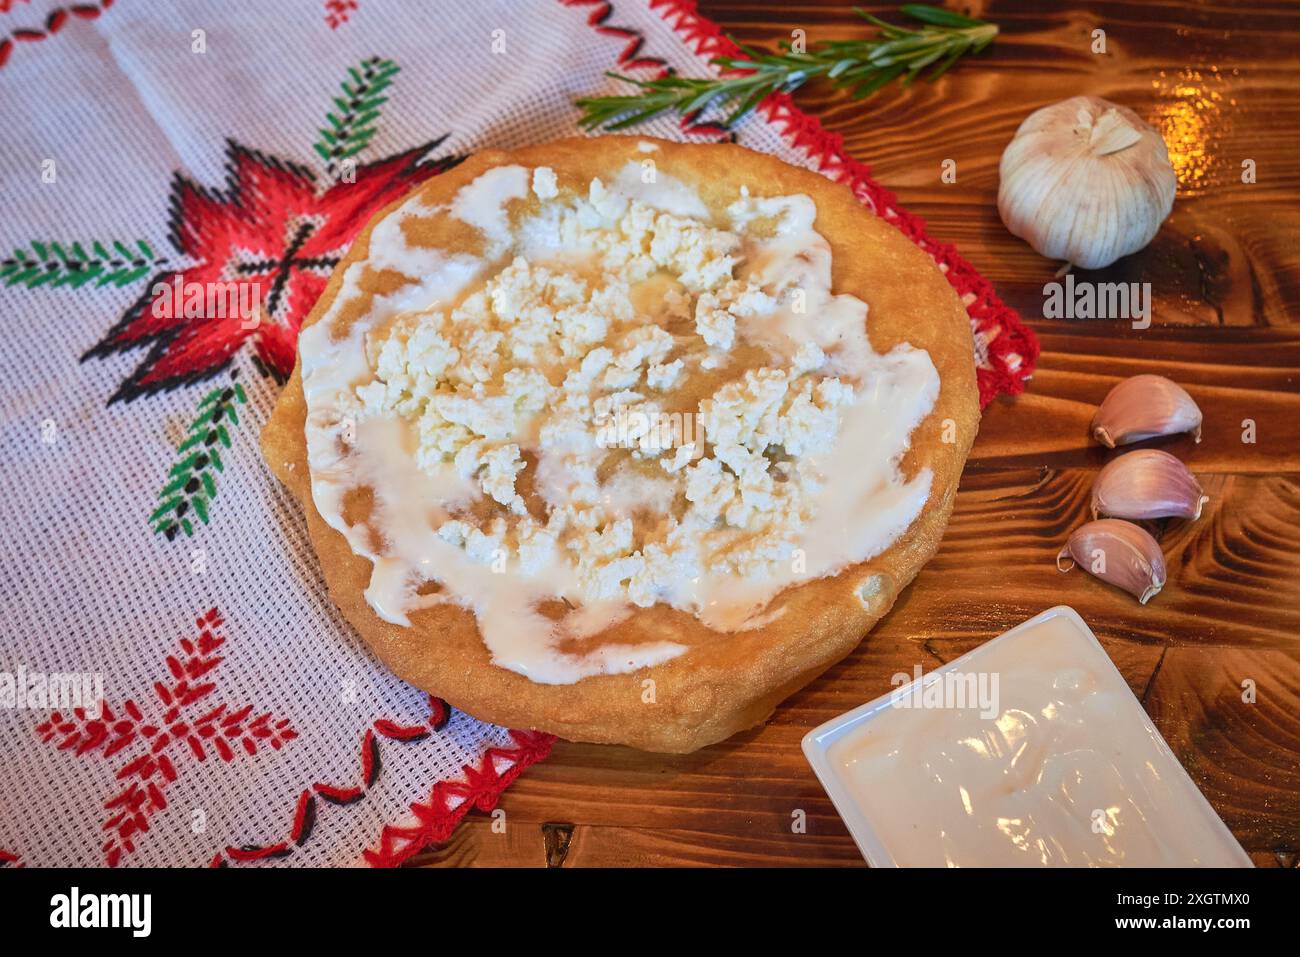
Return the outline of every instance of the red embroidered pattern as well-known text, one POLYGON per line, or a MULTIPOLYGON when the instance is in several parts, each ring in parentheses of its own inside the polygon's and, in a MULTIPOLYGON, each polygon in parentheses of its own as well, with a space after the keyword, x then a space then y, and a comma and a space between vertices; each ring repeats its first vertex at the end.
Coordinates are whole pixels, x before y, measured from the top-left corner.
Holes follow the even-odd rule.
POLYGON ((348 21, 352 13, 356 11, 359 5, 358 0, 325 0, 325 21, 331 29, 335 29, 348 21))
POLYGON ((308 840, 313 831, 317 815, 316 800, 317 796, 329 803, 342 806, 354 804, 363 799, 378 779, 381 767, 379 744, 374 734, 402 743, 410 743, 428 738, 431 731, 441 731, 450 720, 451 712, 445 701, 428 695, 430 715, 424 725, 404 726, 387 719, 379 719, 363 733, 361 744, 361 785, 347 787, 318 782, 303 790, 296 801, 287 840, 265 845, 249 845, 238 848, 228 846, 209 861, 210 867, 227 867, 230 862, 243 863, 287 857, 308 840))
MULTIPOLYGON (((43 28, 18 29, 0 40, 0 68, 5 67, 17 43, 28 44, 41 41, 57 35, 69 21, 70 17, 86 20, 92 20, 111 7, 115 0, 99 0, 99 3, 85 3, 56 8, 47 15, 43 28)), ((4 0, 0 12, 8 12, 12 6, 10 0, 4 0)))
MULTIPOLYGON (((418 823, 409 827, 383 826, 378 847, 363 851, 364 861, 375 867, 396 866, 432 842, 445 841, 471 807, 490 812, 505 789, 524 769, 548 756, 554 737, 543 733, 510 731, 515 748, 487 748, 477 765, 465 765, 462 779, 435 782, 428 801, 410 805, 418 823), (498 762, 509 762, 505 771, 498 771, 498 762)), ((368 795, 378 779, 382 766, 379 738, 407 745, 429 738, 431 733, 443 730, 451 719, 451 708, 439 698, 428 696, 430 715, 424 724, 404 725, 389 719, 378 719, 362 735, 360 750, 360 783, 353 785, 338 785, 318 782, 301 791, 294 806, 287 838, 271 844, 228 847, 213 856, 208 866, 219 867, 287 857, 311 837, 317 818, 317 798, 341 807, 358 803, 368 795)))
POLYGON ((333 268, 372 214, 425 180, 459 162, 459 157, 424 160, 445 137, 355 169, 355 182, 339 180, 320 190, 312 173, 304 167, 228 142, 227 190, 211 191, 177 174, 171 195, 171 240, 177 251, 194 262, 188 267, 164 270, 149 280, 149 287, 98 344, 82 355, 82 361, 151 345, 146 357, 109 400, 110 404, 211 377, 223 369, 246 340, 251 340, 263 367, 282 380, 293 370, 298 329, 325 286, 333 268), (185 284, 246 284, 245 298, 261 304, 256 323, 236 314, 211 317, 186 315, 185 284))
POLYGON ((197 619, 198 637, 179 640, 180 655, 167 655, 165 662, 171 681, 157 680, 152 687, 158 703, 144 708, 127 699, 116 716, 106 701, 102 702, 99 716, 91 716, 81 707, 68 718, 56 711, 35 729, 42 741, 81 757, 88 755, 109 758, 130 747, 132 756, 118 771, 115 779, 126 782, 121 791, 104 801, 107 816, 102 829, 111 833, 102 848, 108 865, 116 867, 124 854, 133 853, 138 836, 149 831, 149 817, 167 807, 164 789, 179 776, 172 759, 188 754, 200 763, 205 761, 211 747, 224 762, 233 761, 240 751, 254 757, 262 744, 279 751, 283 743, 298 737, 288 718, 274 719, 269 712, 253 717, 253 704, 233 709, 224 703, 195 715, 196 705, 216 690, 216 683, 205 679, 224 659, 217 653, 226 640, 217 631, 224 621, 215 607, 197 619))
POLYGON ((609 22, 613 12, 613 4, 605 0, 561 0, 567 6, 591 6, 595 8, 588 16, 587 23, 599 34, 627 39, 626 44, 618 57, 618 65, 628 68, 654 68, 665 74, 669 68, 667 62, 663 58, 640 55, 646 38, 637 30, 616 25, 609 22))

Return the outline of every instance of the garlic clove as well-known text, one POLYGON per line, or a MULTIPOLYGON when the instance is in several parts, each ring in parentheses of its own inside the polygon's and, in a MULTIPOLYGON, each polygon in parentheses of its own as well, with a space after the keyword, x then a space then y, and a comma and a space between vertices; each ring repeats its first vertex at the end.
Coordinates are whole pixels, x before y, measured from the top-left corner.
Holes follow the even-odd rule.
POLYGON ((1201 437, 1202 413, 1190 395, 1173 381, 1159 375, 1143 374, 1122 381, 1109 392, 1096 412, 1090 427, 1093 438, 1110 448, 1160 436, 1191 432, 1198 443, 1201 437))
POLYGON ((1022 123, 1001 157, 998 210, 1007 228, 1047 258, 1062 259, 1085 269, 1099 269, 1147 245, 1171 211, 1178 183, 1160 133, 1131 110, 1096 97, 1079 96, 1037 110, 1022 123))
POLYGON ((1101 519, 1087 523, 1075 530, 1057 556, 1057 569, 1067 573, 1076 563, 1095 576, 1132 594, 1144 605, 1159 592, 1166 582, 1166 570, 1159 544, 1145 530, 1129 522, 1116 519, 1101 519))
POLYGON ((1123 519, 1140 520, 1175 517, 1195 520, 1199 518, 1204 504, 1210 501, 1189 469, 1175 456, 1158 449, 1141 449, 1119 456, 1107 464, 1097 475, 1091 493, 1091 509, 1094 519, 1104 516, 1123 519))

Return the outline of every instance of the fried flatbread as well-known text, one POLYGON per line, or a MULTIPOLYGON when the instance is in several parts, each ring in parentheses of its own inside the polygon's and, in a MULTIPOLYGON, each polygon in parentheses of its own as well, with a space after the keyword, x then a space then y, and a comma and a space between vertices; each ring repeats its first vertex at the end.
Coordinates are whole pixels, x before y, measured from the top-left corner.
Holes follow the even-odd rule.
MULTIPOLYGON (((935 552, 945 527, 979 419, 970 325, 959 299, 934 262, 900 232, 865 209, 845 185, 731 144, 682 144, 653 140, 657 168, 695 188, 717 220, 745 186, 754 197, 808 194, 817 206, 816 229, 833 247, 833 290, 857 296, 870 306, 866 334, 879 354, 904 341, 928 352, 940 377, 940 395, 913 435, 900 469, 906 478, 927 467, 934 473, 929 498, 919 518, 884 553, 832 576, 789 587, 771 603, 772 621, 748 631, 715 633, 686 613, 661 605, 640 609, 590 640, 629 644, 667 639, 688 646, 688 651, 665 663, 624 674, 591 676, 570 684, 541 684, 492 663, 471 611, 448 603, 412 612, 409 628, 382 620, 364 598, 372 562, 355 554, 345 537, 324 521, 313 503, 304 429, 306 410, 299 361, 262 435, 264 455, 273 471, 301 502, 332 599, 382 661, 404 680, 487 722, 548 731, 571 740, 623 744, 651 751, 690 752, 766 720, 777 704, 845 656, 858 644, 935 552)), ((623 164, 646 159, 643 136, 567 140, 508 152, 484 151, 418 188, 427 207, 445 206, 460 188, 495 166, 551 167, 564 182, 609 181, 623 164)), ((411 242, 480 254, 482 238, 445 217, 433 217, 408 227, 411 242)), ((358 237, 303 326, 310 326, 325 317, 341 292, 343 273, 351 263, 367 260, 373 226, 401 203, 383 210, 358 237)), ((334 319, 341 325, 368 309, 372 297, 402 285, 400 277, 378 274, 334 319)))

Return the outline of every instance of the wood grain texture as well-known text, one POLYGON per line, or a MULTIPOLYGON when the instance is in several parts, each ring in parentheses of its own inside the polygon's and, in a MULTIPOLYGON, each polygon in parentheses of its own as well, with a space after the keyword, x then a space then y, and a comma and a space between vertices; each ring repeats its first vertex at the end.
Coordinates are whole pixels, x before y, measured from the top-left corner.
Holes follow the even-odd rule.
MULTIPOLYGON (((978 61, 963 61, 943 80, 853 103, 817 85, 796 94, 910 209, 926 217, 935 237, 954 242, 1033 326, 1043 345, 1040 369, 1025 395, 987 410, 942 549, 876 630, 851 656, 779 708, 770 725, 690 756, 664 756, 560 742, 551 758, 522 776, 504 796, 505 833, 476 811, 447 846, 431 849, 412 863, 543 866, 550 865, 862 865, 858 852, 799 751, 806 730, 887 690, 892 673, 942 664, 1052 604, 1071 603, 1090 624, 1188 771, 1259 866, 1295 867, 1300 853, 1300 425, 1300 9, 1288 4, 975 3, 955 6, 1000 24, 1003 35, 978 61), (1080 92, 1124 102, 1157 125, 1168 140, 1180 183, 1174 213, 1150 248, 1088 278, 1153 283, 1154 324, 1138 331, 1121 321, 1042 320, 1043 288, 1057 268, 1006 232, 996 215, 997 167, 1002 149, 1029 111, 1080 92), (1094 406, 1120 377, 1155 371, 1186 385, 1205 412, 1205 439, 1160 443, 1197 471, 1212 501, 1199 523, 1166 522, 1158 530, 1171 582, 1147 608, 1080 572, 1057 573, 1052 559, 1070 530, 1085 520, 1092 477, 1112 453, 1086 441, 1094 406), (957 183, 940 183, 941 162, 957 160, 957 183), (1106 30, 1107 54, 1090 52, 1091 33, 1106 30), (1239 181, 1244 159, 1256 161, 1258 183, 1239 181), (1244 419, 1255 422, 1256 442, 1242 442, 1244 419), (1254 703, 1242 699, 1244 681, 1254 682, 1254 703), (807 820, 804 834, 792 827, 797 811, 807 820)), ((703 2, 700 8, 742 42, 769 45, 801 28, 810 41, 866 35, 847 5, 753 2, 703 2)))

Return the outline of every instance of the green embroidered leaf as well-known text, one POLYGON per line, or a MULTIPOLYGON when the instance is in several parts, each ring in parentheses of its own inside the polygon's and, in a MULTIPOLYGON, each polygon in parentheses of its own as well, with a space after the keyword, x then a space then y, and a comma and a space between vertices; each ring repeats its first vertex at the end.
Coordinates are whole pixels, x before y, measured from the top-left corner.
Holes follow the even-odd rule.
POLYGON ((366 148, 378 130, 373 124, 379 118, 381 106, 387 101, 387 97, 381 95, 392 83, 392 79, 401 69, 394 61, 371 57, 355 67, 347 67, 348 77, 341 82, 339 87, 343 95, 331 97, 334 109, 326 114, 327 125, 318 129, 319 139, 312 145, 315 151, 324 161, 331 175, 338 179, 341 162, 355 156, 366 148))
POLYGON ((160 497, 167 497, 183 489, 189 480, 187 475, 180 475, 162 489, 159 494, 160 497))
POLYGON ((211 504, 219 491, 213 474, 224 472, 224 464, 215 444, 217 440, 226 448, 232 447, 232 438, 226 422, 235 428, 241 423, 236 407, 247 403, 247 395, 241 384, 232 378, 230 386, 219 386, 206 393, 198 404, 195 414, 177 448, 179 459, 168 472, 167 480, 159 494, 163 501, 148 518, 155 532, 172 541, 181 530, 188 536, 193 536, 194 524, 186 516, 187 511, 197 515, 203 525, 209 524, 211 504), (210 438, 215 443, 211 446, 206 445, 210 438))
POLYGON ((188 473, 198 458, 198 453, 194 453, 176 464, 168 473, 173 476, 188 473))
MULTIPOLYGON (((97 266, 78 273, 69 273, 54 282, 54 286, 70 285, 74 288, 79 288, 103 273, 102 267, 97 266)), ((102 277, 97 285, 105 285, 102 277)))
POLYGON ((174 511, 177 506, 182 500, 180 497, 173 497, 164 502, 153 514, 150 518, 150 521, 155 521, 162 516, 174 511))
POLYGON ((122 273, 109 279, 101 280, 100 285, 105 285, 109 280, 119 287, 133 283, 148 273, 152 267, 143 265, 122 273))
POLYGON ((19 263, 19 265, 26 267, 20 271, 16 272, 8 278, 6 285, 11 286, 21 283, 25 283, 32 277, 36 276, 40 268, 33 264, 23 263, 19 263))
POLYGON ((33 240, 28 249, 16 249, 11 257, 0 262, 0 277, 6 286, 22 285, 30 289, 46 286, 53 288, 67 287, 78 289, 93 282, 97 288, 111 284, 119 288, 135 283, 166 262, 155 256, 151 247, 143 240, 134 240, 134 250, 116 239, 110 242, 113 252, 101 240, 90 241, 91 253, 87 252, 81 241, 64 242, 56 240, 45 242, 33 240))

